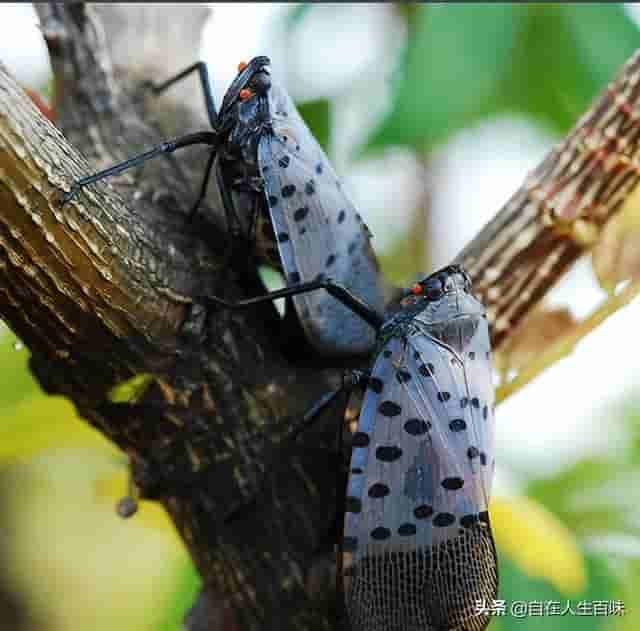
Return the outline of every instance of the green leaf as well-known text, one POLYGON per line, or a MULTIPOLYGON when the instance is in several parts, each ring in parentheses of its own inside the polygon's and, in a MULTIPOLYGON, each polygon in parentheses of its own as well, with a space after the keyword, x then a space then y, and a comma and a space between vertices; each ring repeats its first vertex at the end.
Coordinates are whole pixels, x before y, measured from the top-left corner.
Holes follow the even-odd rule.
POLYGON ((553 512, 570 528, 579 535, 586 536, 602 533, 614 533, 640 536, 637 511, 634 505, 634 496, 640 504, 640 490, 636 492, 634 482, 638 471, 626 463, 590 458, 581 461, 552 477, 532 482, 527 486, 527 495, 544 505, 553 512), (617 483, 620 488, 627 488, 632 495, 624 504, 620 495, 608 493, 608 488, 617 483))
POLYGON ((195 603, 202 587, 202 581, 191 562, 187 562, 178 576, 178 582, 172 599, 167 602, 167 613, 162 623, 157 627, 156 631, 181 631, 183 628, 184 618, 195 603))
POLYGON ((373 148, 396 144, 430 148, 443 141, 451 134, 486 112, 495 96, 499 82, 507 66, 513 48, 520 9, 513 5, 421 4, 416 13, 416 24, 403 60, 400 79, 395 92, 391 111, 368 142, 368 147, 373 148))
POLYGON ((295 104, 298 110, 319 143, 326 152, 328 152, 331 122, 330 104, 327 99, 319 99, 295 104))
POLYGON ((496 103, 496 109, 512 110, 532 117, 556 132, 566 132, 586 109, 597 94, 614 76, 626 59, 632 54, 640 39, 638 30, 620 5, 530 5, 522 8, 523 18, 508 72, 504 77, 500 98, 502 103, 496 103))
POLYGON ((28 368, 29 353, 21 344, 16 336, 8 330, 3 330, 0 334, 0 373, 2 377, 0 384, 0 408, 10 407, 29 396, 39 393, 40 389, 30 372, 28 368))
POLYGON ((509 5, 423 4, 417 12, 414 26, 400 70, 400 77, 393 96, 391 111, 372 134, 365 147, 365 151, 397 144, 428 151, 455 132, 484 118, 508 112, 529 116, 556 132, 564 133, 571 127, 606 83, 612 79, 640 42, 640 31, 620 4, 539 4, 509 5))
MULTIPOLYGON (((542 602, 543 607, 550 601, 559 602, 564 609, 568 599, 543 580, 529 577, 518 570, 516 566, 506 557, 499 555, 499 567, 500 579, 499 598, 506 601, 507 616, 499 617, 501 631, 601 631, 609 628, 610 620, 607 616, 550 615, 517 617, 509 614, 511 606, 515 601, 524 602, 530 607, 529 603, 536 601, 542 602)), ((594 602, 619 598, 622 590, 610 574, 603 560, 594 555, 587 558, 588 584, 584 591, 569 600, 574 611, 580 601, 594 602)))

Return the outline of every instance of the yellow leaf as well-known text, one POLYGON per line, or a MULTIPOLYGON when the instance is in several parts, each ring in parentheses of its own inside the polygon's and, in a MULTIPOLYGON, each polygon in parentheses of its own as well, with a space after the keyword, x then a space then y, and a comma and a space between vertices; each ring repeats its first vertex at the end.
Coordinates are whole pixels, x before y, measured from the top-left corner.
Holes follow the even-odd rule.
POLYGON ((109 400, 114 403, 134 403, 138 401, 147 389, 154 378, 153 374, 145 373, 141 373, 115 386, 109 391, 108 396, 109 400))
POLYGON ((583 591, 586 584, 586 572, 584 558, 572 533, 560 520, 540 504, 524 497, 493 498, 490 509, 492 527, 498 547, 526 574, 546 580, 562 593, 570 595, 583 591))
POLYGON ((55 396, 47 396, 39 394, 22 401, 15 405, 0 410, 0 463, 28 460, 41 452, 52 450, 62 447, 87 447, 109 452, 114 456, 121 454, 119 450, 100 433, 78 417, 72 404, 66 398, 55 396))

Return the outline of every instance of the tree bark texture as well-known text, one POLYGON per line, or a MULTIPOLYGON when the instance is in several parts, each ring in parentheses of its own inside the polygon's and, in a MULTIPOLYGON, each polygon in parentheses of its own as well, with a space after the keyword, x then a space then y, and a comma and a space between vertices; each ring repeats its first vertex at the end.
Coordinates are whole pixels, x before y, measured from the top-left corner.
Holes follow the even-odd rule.
MULTIPOLYGON (((88 188, 63 207, 60 199, 74 180, 151 147, 172 132, 206 128, 201 107, 177 89, 157 104, 143 97, 142 80, 161 80, 197 58, 196 8, 72 4, 37 4, 54 71, 56 128, 45 120, 2 67, 0 76, 0 315, 31 350, 31 368, 45 391, 70 397, 80 414, 130 454, 141 492, 162 501, 176 524, 207 587, 189 628, 207 628, 200 620, 232 616, 238 630, 336 629, 336 597, 330 573, 322 571, 332 554, 338 501, 335 437, 343 412, 340 405, 294 446, 286 438, 304 409, 338 382, 342 369, 355 365, 290 355, 282 349, 282 327, 273 306, 233 313, 207 308, 196 297, 211 294, 235 298, 260 292, 258 277, 224 264, 228 237, 215 185, 196 221, 186 221, 201 178, 207 153, 194 149, 88 188), (111 404, 107 396, 112 387, 142 373, 153 377, 142 398, 131 404, 111 404), (180 48, 179 67, 165 51, 180 48)), ((636 55, 563 145, 548 157, 500 214, 458 257, 466 264, 490 309, 498 345, 585 248, 572 228, 579 218, 601 226, 638 181, 631 165, 638 147, 635 120, 639 59, 636 55), (610 139, 624 133, 625 144, 610 139)))

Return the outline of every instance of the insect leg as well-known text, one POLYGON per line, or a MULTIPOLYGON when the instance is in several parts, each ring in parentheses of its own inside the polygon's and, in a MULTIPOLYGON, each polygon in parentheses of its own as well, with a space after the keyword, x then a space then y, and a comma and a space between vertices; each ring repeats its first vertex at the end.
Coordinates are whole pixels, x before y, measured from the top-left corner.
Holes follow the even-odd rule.
POLYGON ((217 153, 216 148, 213 148, 210 154, 206 165, 204 175, 202 179, 198 196, 196 200, 190 209, 187 216, 187 220, 190 221, 194 218, 201 203, 206 195, 210 175, 217 153))
POLYGON ((152 91, 154 95, 158 95, 176 83, 192 73, 197 71, 200 81, 203 93, 208 117, 212 128, 216 129, 218 121, 218 116, 212 91, 207 67, 206 63, 199 61, 189 66, 179 73, 160 83, 156 84, 152 82, 148 83, 148 88, 152 91))
MULTIPOLYGON (((355 386, 366 383, 368 379, 368 373, 354 370, 342 375, 342 384, 337 388, 324 395, 313 404, 305 413, 299 423, 286 438, 287 446, 292 446, 301 433, 307 429, 317 420, 318 416, 330 406, 342 394, 347 394, 345 409, 348 402, 348 395, 355 386)), ((257 492, 251 497, 241 502, 230 510, 225 516, 223 521, 226 525, 247 513, 255 504, 261 493, 257 492)), ((341 453, 342 439, 342 423, 341 421, 338 438, 338 453, 341 453)), ((340 480, 338 475, 338 495, 340 492, 340 480)), ((281 453, 279 449, 276 455, 281 453)))
POLYGON ((324 289, 374 328, 377 332, 384 323, 384 317, 379 313, 364 300, 342 285, 331 280, 318 280, 291 286, 284 289, 271 292, 265 295, 234 302, 230 302, 215 296, 203 296, 201 300, 229 309, 241 309, 277 299, 289 297, 320 289, 324 289))
POLYGON ((339 395, 345 392, 349 394, 354 387, 361 385, 366 385, 370 373, 354 370, 343 374, 342 380, 342 384, 337 388, 324 395, 311 406, 304 415, 300 423, 288 437, 292 440, 296 440, 298 436, 311 426, 317 419, 320 414, 331 405, 332 405, 339 395))
POLYGON ((232 197, 224 180, 221 170, 217 167, 216 175, 218 186, 224 209, 230 241, 225 259, 229 260, 233 253, 233 246, 236 240, 241 236, 240 223, 232 197))
POLYGON ((206 131, 190 134, 168 141, 166 141, 149 150, 97 173, 79 179, 74 182, 69 192, 64 195, 62 202, 62 206, 69 201, 85 186, 96 182, 110 176, 119 174, 127 170, 137 166, 160 155, 172 153, 178 149, 198 144, 207 144, 214 147, 214 153, 217 149, 219 141, 219 135, 215 132, 206 131))

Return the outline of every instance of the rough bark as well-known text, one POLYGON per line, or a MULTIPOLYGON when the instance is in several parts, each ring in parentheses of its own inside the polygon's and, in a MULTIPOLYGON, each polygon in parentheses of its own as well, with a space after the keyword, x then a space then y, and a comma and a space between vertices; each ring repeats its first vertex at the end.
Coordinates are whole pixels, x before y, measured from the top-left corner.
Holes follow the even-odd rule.
MULTIPOLYGON (((210 293, 236 298, 246 291, 223 261, 227 243, 221 211, 214 198, 191 224, 185 219, 202 174, 202 154, 159 160, 134 173, 88 189, 63 208, 60 197, 73 180, 158 143, 164 133, 148 124, 146 102, 140 102, 139 68, 149 68, 130 43, 127 68, 112 69, 98 11, 130 9, 72 5, 37 5, 54 67, 56 124, 65 136, 44 120, 4 70, 0 76, 0 189, 3 211, 0 221, 0 313, 32 353, 32 368, 44 390, 69 397, 82 415, 131 455, 142 489, 160 499, 173 517, 218 608, 233 607, 240 629, 313 629, 333 626, 326 605, 314 616, 316 598, 305 591, 305 582, 331 528, 336 506, 333 443, 328 438, 325 450, 317 435, 295 448, 279 444, 303 409, 328 388, 333 370, 286 360, 270 326, 274 321, 272 306, 244 313, 208 312, 192 298, 210 293), (112 386, 141 373, 153 374, 155 380, 137 406, 111 406, 105 399, 112 386), (257 498, 228 525, 223 518, 241 503, 257 498)), ((190 128, 201 126, 201 114, 183 105, 180 115, 190 128)), ((144 23, 135 33, 144 39, 144 23)))
MULTIPOLYGON (((227 239, 215 189, 195 222, 185 220, 202 173, 203 151, 186 152, 177 159, 161 159, 134 173, 91 187, 63 208, 60 197, 76 178, 130 156, 164 138, 157 124, 188 130, 202 126, 202 110, 188 100, 178 106, 170 100, 152 110, 147 99, 141 99, 140 81, 148 72, 172 73, 148 39, 168 21, 174 25, 170 41, 196 49, 193 33, 181 32, 180 18, 157 7, 129 33, 148 43, 140 47, 118 40, 140 7, 37 4, 54 67, 56 128, 45 120, 2 68, 0 82, 0 315, 30 348, 34 373, 45 390, 71 398, 82 415, 131 454, 142 490, 163 502, 176 524, 207 587, 189 625, 233 615, 237 629, 335 629, 333 584, 317 579, 317 561, 331 553, 331 526, 336 514, 336 468, 331 437, 340 420, 340 410, 295 448, 284 439, 301 412, 333 383, 345 365, 329 365, 283 354, 272 306, 236 314, 206 309, 197 297, 210 293, 237 297, 255 290, 239 271, 223 264, 227 239), (114 385, 143 372, 155 377, 141 400, 130 406, 109 405, 106 394, 114 385), (111 44, 122 66, 114 70, 107 42, 111 44), (229 524, 224 517, 251 499, 229 524), (116 31, 105 38, 103 21, 116 31)), ((638 180, 632 163, 637 149, 636 129, 638 57, 634 57, 617 82, 579 123, 563 150, 552 153, 507 207, 461 255, 490 307, 496 342, 501 342, 576 257, 585 251, 575 217, 598 227, 611 215, 638 180), (625 138, 611 140, 606 129, 625 138), (526 291, 520 283, 537 281, 526 291)))

